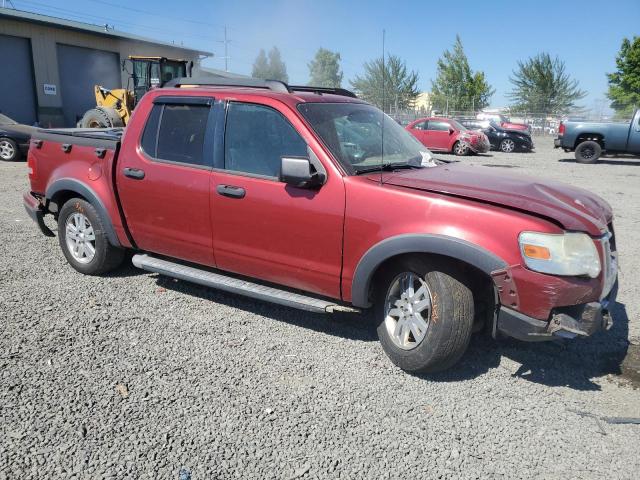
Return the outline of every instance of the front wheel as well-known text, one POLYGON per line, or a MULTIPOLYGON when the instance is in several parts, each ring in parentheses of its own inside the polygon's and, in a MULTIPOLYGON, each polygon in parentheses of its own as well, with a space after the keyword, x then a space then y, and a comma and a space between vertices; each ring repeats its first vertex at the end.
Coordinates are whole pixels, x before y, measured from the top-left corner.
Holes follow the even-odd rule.
POLYGON ((469 152, 469 148, 467 144, 463 142, 457 140, 453 146, 453 153, 456 155, 460 156, 464 156, 468 154, 469 152))
POLYGON ((17 143, 13 140, 9 138, 0 138, 0 158, 4 161, 14 161, 18 159, 20 155, 17 143))
POLYGON ((124 250, 113 246, 109 242, 102 222, 94 206, 81 198, 73 198, 66 202, 63 206, 58 217, 58 233, 60 246, 68 262, 75 270, 88 275, 100 275, 116 268, 121 264, 124 258, 124 250))
POLYGON ((509 139, 505 139, 501 141, 500 146, 500 150, 505 153, 510 153, 514 151, 515 149, 515 144, 513 140, 509 139))
POLYGON ((583 141, 576 147, 575 152, 575 156, 576 160, 580 163, 596 163, 600 156, 602 152, 602 148, 598 142, 592 141, 583 141))
POLYGON ((377 329, 379 339, 385 352, 394 364, 407 371, 427 373, 444 370, 456 364, 466 350, 470 340, 474 316, 473 294, 468 287, 460 281, 461 276, 458 271, 445 265, 433 264, 418 258, 413 258, 399 263, 380 275, 376 293, 375 304, 376 318, 379 323, 377 329))

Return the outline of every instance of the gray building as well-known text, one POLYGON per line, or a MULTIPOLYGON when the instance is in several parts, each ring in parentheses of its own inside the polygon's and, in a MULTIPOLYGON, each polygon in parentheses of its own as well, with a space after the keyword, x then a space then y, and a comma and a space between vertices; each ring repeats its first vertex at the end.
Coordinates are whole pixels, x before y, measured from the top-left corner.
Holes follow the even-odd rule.
POLYGON ((0 70, 0 112, 22 123, 33 124, 37 121, 41 126, 50 127, 75 126, 75 122, 86 110, 96 105, 92 86, 99 84, 111 89, 126 87, 129 75, 122 70, 121 62, 131 55, 156 56, 194 61, 194 76, 198 75, 199 64, 202 59, 213 55, 212 53, 161 42, 99 26, 6 8, 0 8, 0 56, 2 63, 0 70))

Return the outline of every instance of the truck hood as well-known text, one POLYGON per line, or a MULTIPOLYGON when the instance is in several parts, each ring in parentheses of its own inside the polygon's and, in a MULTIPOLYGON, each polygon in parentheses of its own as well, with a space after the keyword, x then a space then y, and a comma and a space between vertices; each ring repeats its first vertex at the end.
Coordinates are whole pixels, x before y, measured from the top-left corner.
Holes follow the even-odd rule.
MULTIPOLYGON (((383 174, 384 184, 475 200, 522 211, 553 220, 568 230, 583 231, 595 236, 599 236, 606 232, 608 223, 612 220, 612 211, 610 205, 600 197, 585 190, 557 182, 506 172, 497 172, 492 168, 453 163, 430 168, 403 170, 383 174)), ((380 175, 371 175, 372 180, 380 181, 380 175)))

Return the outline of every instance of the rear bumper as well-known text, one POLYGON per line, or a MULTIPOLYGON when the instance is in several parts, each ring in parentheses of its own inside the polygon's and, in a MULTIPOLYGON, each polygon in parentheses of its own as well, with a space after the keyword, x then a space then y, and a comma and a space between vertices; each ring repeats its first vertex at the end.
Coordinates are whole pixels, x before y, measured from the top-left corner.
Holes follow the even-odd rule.
POLYGON ((536 319, 511 309, 501 306, 498 313, 496 330, 507 336, 528 342, 545 341, 562 338, 588 337, 601 330, 608 330, 613 323, 609 310, 610 306, 614 303, 617 295, 618 286, 617 279, 609 294, 599 302, 593 302, 567 307, 553 309, 547 321, 536 319))
POLYGON ((31 192, 28 192, 23 194, 23 202, 25 209, 34 222, 37 224, 43 234, 47 236, 51 237, 55 236, 53 232, 46 226, 44 222, 44 218, 45 212, 38 198, 34 196, 31 192))

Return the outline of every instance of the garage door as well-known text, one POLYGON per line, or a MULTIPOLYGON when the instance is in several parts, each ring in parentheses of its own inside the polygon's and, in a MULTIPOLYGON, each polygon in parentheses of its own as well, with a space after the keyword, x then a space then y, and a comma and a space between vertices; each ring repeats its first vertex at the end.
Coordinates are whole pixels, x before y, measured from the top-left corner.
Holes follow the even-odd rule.
POLYGON ((0 58, 3 66, 0 70, 0 112, 21 123, 31 125, 37 120, 33 68, 30 40, 25 38, 4 35, 0 35, 0 58))
POLYGON ((73 127, 88 109, 95 107, 95 97, 93 91, 94 85, 101 85, 110 89, 121 87, 121 78, 119 62, 119 57, 117 53, 67 45, 57 44, 57 52, 64 119, 67 127, 73 127))

